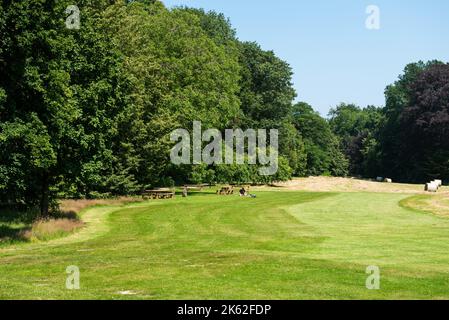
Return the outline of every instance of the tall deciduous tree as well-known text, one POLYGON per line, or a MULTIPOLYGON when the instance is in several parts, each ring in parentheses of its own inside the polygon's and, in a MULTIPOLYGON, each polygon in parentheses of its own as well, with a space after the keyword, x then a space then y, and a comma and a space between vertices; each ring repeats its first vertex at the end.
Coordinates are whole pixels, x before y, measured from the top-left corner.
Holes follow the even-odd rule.
POLYGON ((0 71, 1 75, 0 86, 4 91, 5 100, 1 110, 1 147, 9 156, 1 160, 0 167, 4 179, 20 186, 7 186, 0 189, 2 202, 32 205, 39 201, 42 214, 47 214, 53 190, 64 191, 75 189, 74 194, 88 195, 90 191, 111 190, 114 186, 104 184, 119 167, 114 152, 117 135, 116 119, 126 108, 126 81, 120 77, 120 59, 106 35, 99 32, 97 22, 103 9, 104 1, 78 3, 82 9, 81 28, 66 28, 66 9, 71 3, 67 1, 26 1, 3 2, 4 24, 1 37, 6 45, 2 47, 0 71), (22 191, 13 197, 12 188, 22 191), (18 175, 27 178, 17 180, 10 178, 18 175))
POLYGON ((418 181, 425 181, 436 178, 449 179, 449 64, 433 64, 420 73, 417 77, 409 86, 409 102, 400 115, 399 122, 400 134, 397 138, 402 141, 398 160, 403 162, 402 177, 407 180, 418 181))
POLYGON ((369 176, 375 175, 379 168, 378 161, 374 160, 379 156, 373 154, 377 151, 374 147, 378 145, 378 135, 379 129, 383 122, 381 109, 373 106, 369 106, 363 109, 353 104, 346 104, 342 103, 329 111, 329 121, 332 131, 341 139, 341 147, 350 163, 349 170, 350 174, 354 175, 369 176))
POLYGON ((446 88, 448 84, 445 74, 447 66, 438 61, 431 61, 426 63, 420 62, 407 65, 399 79, 396 83, 387 87, 386 92, 386 105, 383 111, 385 119, 385 123, 380 136, 382 168, 384 174, 392 177, 399 181, 416 182, 422 182, 438 176, 449 179, 444 168, 445 164, 444 155, 445 146, 444 142, 448 136, 444 136, 446 123, 445 119, 447 95, 446 88), (442 164, 443 167, 439 167, 434 164, 435 158, 437 163, 442 164))
POLYGON ((348 163, 346 158, 340 150, 338 138, 332 132, 329 123, 316 112, 315 112, 311 106, 302 102, 295 105, 293 109, 293 114, 294 124, 304 140, 306 155, 307 153, 307 160, 306 175, 330 175, 345 176, 348 172, 348 163))

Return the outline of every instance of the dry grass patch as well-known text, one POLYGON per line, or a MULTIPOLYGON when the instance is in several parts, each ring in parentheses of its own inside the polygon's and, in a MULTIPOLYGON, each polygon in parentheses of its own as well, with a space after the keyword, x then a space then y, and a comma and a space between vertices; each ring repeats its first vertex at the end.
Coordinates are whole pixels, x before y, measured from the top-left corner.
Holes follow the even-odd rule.
POLYGON ((401 206, 411 209, 416 210, 427 212, 438 216, 445 217, 449 217, 449 196, 446 192, 442 194, 430 195, 429 194, 423 195, 418 195, 407 198, 400 202, 401 206))
MULTIPOLYGON (((349 178, 327 177, 310 177, 308 178, 296 178, 290 181, 283 183, 279 183, 272 187, 266 187, 260 188, 272 191, 276 190, 285 191, 301 191, 324 192, 363 192, 386 193, 422 194, 427 194, 424 190, 424 184, 410 184, 388 183, 383 183, 361 179, 349 178)), ((449 194, 449 187, 442 187, 439 192, 449 194)))
POLYGON ((63 236, 74 232, 84 226, 84 224, 82 221, 73 219, 64 218, 62 219, 52 219, 40 220, 33 223, 31 229, 27 230, 22 233, 22 237, 24 240, 31 241, 39 240, 44 241, 49 240, 63 236))
POLYGON ((144 201, 139 197, 119 197, 121 198, 109 199, 104 199, 88 200, 84 199, 80 200, 61 200, 59 204, 60 205, 60 209, 63 214, 72 216, 78 214, 85 209, 90 207, 97 206, 105 205, 110 206, 119 206, 131 203, 144 201))

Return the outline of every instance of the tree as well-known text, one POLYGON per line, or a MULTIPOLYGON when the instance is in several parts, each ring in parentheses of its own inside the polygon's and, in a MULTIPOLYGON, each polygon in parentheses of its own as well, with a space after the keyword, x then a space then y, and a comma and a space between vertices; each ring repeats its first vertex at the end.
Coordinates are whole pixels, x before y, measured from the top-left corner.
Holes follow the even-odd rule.
POLYGON ((236 50, 238 41, 236 35, 236 31, 232 26, 229 19, 225 17, 225 15, 214 11, 210 11, 206 12, 202 9, 183 7, 179 8, 175 8, 174 11, 184 11, 196 15, 199 19, 201 28, 205 31, 210 38, 219 46, 223 46, 227 48, 231 52, 236 50))
POLYGON ((339 140, 332 132, 328 122, 315 112, 311 106, 304 102, 300 102, 293 107, 293 118, 294 124, 304 141, 307 158, 307 163, 306 174, 316 176, 325 174, 328 175, 336 175, 343 176, 347 174, 347 161, 345 157, 341 152, 339 148, 339 140))
POLYGON ((275 125, 290 115, 292 106, 292 102, 296 95, 291 82, 292 72, 290 66, 280 59, 276 57, 272 51, 263 51, 257 43, 248 42, 240 43, 240 62, 242 66, 242 74, 240 96, 243 112, 245 117, 243 121, 246 126, 256 128, 262 125, 266 127, 275 125))
MULTIPOLYGON (((41 184, 42 175, 56 164, 56 155, 50 141, 50 137, 46 131, 46 127, 39 119, 36 114, 31 114, 28 123, 19 119, 12 122, 5 122, 0 124, 0 148, 4 151, 0 155, 0 201, 4 204, 18 206, 26 206, 48 205, 42 202, 42 194, 49 191, 40 189, 47 186, 41 184)), ((46 208, 41 208, 45 213, 46 208)))
POLYGON ((369 162, 367 158, 373 152, 372 147, 377 144, 378 135, 379 129, 383 121, 381 109, 373 106, 369 106, 363 109, 353 104, 346 104, 342 103, 335 108, 331 109, 329 113, 329 123, 332 130, 340 139, 341 143, 341 148, 349 161, 349 170, 350 174, 355 175, 369 176, 378 170, 378 164, 370 159, 369 162))
POLYGON ((170 164, 169 154, 172 144, 169 140, 170 131, 180 128, 191 129, 193 121, 201 121, 204 130, 208 128, 226 129, 240 113, 240 103, 238 97, 240 68, 237 50, 229 50, 233 45, 216 40, 220 33, 207 29, 215 26, 214 21, 220 23, 221 15, 210 16, 201 11, 192 9, 181 9, 167 10, 159 1, 150 6, 138 2, 127 5, 118 3, 106 10, 105 30, 119 47, 125 57, 124 63, 126 72, 133 83, 133 93, 135 109, 135 122, 130 128, 140 128, 138 132, 133 133, 135 150, 140 159, 138 174, 139 184, 147 186, 154 186, 163 182, 165 176, 170 176, 180 182, 185 182, 194 175, 193 168, 177 167, 170 164))
POLYGON ((57 164, 56 159, 61 136, 66 135, 62 124, 74 116, 73 102, 70 98, 72 93, 68 85, 68 73, 63 60, 69 50, 73 48, 68 32, 61 21, 61 13, 65 10, 64 3, 22 1, 20 2, 3 2, 2 15, 3 24, 1 37, 3 44, 1 55, 0 86, 3 90, 4 103, 1 111, 3 152, 9 156, 3 155, 0 168, 5 180, 16 185, 1 189, 1 197, 4 202, 23 203, 33 205, 39 200, 42 215, 48 213, 50 185, 53 178, 52 173, 57 164), (30 174, 26 180, 11 181, 13 177, 22 177, 30 174), (28 161, 28 157, 34 157, 34 160, 28 161), (16 191, 11 193, 10 188, 16 191))
POLYGON ((98 21, 107 1, 98 1, 90 5, 88 1, 79 3, 83 10, 83 26, 80 30, 66 28, 64 13, 70 2, 66 1, 53 1, 39 2, 26 0, 19 2, 3 2, 4 20, 1 37, 6 45, 2 48, 0 69, 3 102, 1 112, 2 134, 5 154, 15 154, 14 158, 3 158, 0 164, 0 170, 8 181, 12 181, 11 168, 15 168, 14 175, 27 177, 16 193, 11 192, 10 186, 0 189, 2 201, 10 203, 20 202, 32 207, 39 202, 42 215, 47 215, 51 201, 55 194, 51 192, 56 188, 60 191, 75 189, 75 194, 87 195, 92 191, 104 191, 113 189, 114 185, 108 185, 107 181, 113 183, 115 179, 109 179, 119 170, 127 171, 118 164, 114 144, 117 140, 117 118, 126 108, 126 80, 120 77, 120 57, 105 34, 98 32, 98 21), (17 138, 17 132, 30 135, 21 138, 18 146, 11 142, 17 138), (26 161, 34 155, 47 155, 40 160, 26 161))
POLYGON ((282 156, 287 160, 290 167, 294 176, 305 176, 307 168, 307 157, 305 144, 301 135, 292 122, 292 116, 281 123, 279 130, 279 134, 280 138, 279 145, 279 151, 282 156))
MULTIPOLYGON (((445 88, 447 84, 445 76, 446 65, 438 61, 430 61, 426 63, 422 62, 410 64, 405 67, 404 72, 394 84, 387 87, 386 92, 386 105, 383 111, 385 122, 380 133, 381 164, 384 175, 392 177, 399 181, 414 182, 423 182, 436 176, 446 175, 445 169, 435 165, 434 160, 442 156, 444 159, 445 121, 445 102, 445 88)), ((437 161, 444 166, 445 160, 441 159, 437 161)))
POLYGON ((399 118, 400 135, 398 137, 402 142, 399 154, 399 161, 408 161, 403 165, 402 178, 411 181, 426 181, 437 178, 449 179, 449 94, 449 64, 432 64, 421 73, 409 85, 409 102, 403 110, 399 118))

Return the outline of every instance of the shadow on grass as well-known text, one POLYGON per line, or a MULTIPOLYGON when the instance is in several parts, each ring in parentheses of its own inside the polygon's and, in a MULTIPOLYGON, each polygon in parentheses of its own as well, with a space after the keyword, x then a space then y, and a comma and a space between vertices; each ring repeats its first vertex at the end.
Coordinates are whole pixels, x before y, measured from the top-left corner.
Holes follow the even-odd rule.
MULTIPOLYGON (((215 193, 216 192, 200 191, 191 191, 188 193, 188 197, 196 197, 210 195, 214 195, 215 193)), ((176 192, 176 197, 182 198, 182 192, 176 192)))
MULTIPOLYGON (((81 222, 76 212, 72 211, 61 211, 59 210, 52 213, 50 217, 44 218, 39 214, 39 210, 16 210, 9 208, 2 208, 0 211, 0 246, 5 245, 9 245, 15 243, 23 243, 30 242, 31 237, 40 229, 48 226, 53 229, 52 224, 65 231, 67 229, 67 225, 80 226, 81 222)), ((60 230, 50 230, 53 232, 57 232, 60 230)))
POLYGON ((26 242, 30 241, 25 237, 26 232, 30 231, 32 227, 16 227, 5 225, 0 225, 0 246, 3 244, 8 244, 18 242, 26 242))
POLYGON ((23 211, 11 209, 0 209, 0 224, 4 223, 9 224, 30 224, 34 221, 39 217, 39 213, 37 211, 33 210, 23 211))

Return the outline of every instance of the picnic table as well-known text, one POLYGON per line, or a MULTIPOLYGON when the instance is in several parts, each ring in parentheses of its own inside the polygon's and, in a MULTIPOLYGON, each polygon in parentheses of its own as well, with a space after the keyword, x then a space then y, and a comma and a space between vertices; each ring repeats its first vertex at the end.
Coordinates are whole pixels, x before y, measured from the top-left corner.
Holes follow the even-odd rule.
POLYGON ((159 188, 151 190, 146 190, 142 193, 142 197, 145 199, 171 199, 175 197, 175 193, 176 192, 171 189, 167 188, 159 188))
POLYGON ((232 186, 226 186, 224 187, 223 187, 219 190, 217 190, 217 195, 233 195, 234 193, 234 187, 232 186))

